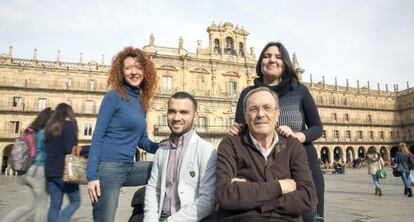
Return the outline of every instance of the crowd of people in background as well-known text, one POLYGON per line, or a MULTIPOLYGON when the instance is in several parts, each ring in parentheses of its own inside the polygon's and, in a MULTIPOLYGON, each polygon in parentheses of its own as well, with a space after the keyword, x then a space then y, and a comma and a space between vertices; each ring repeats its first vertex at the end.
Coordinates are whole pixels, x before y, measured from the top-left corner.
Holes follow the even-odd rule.
MULTIPOLYGON (((126 47, 114 57, 108 79, 109 90, 105 95, 100 107, 90 149, 87 168, 88 192, 92 205, 92 217, 95 222, 111 222, 115 220, 120 191, 123 186, 138 186, 147 184, 138 213, 139 221, 238 221, 324 221, 324 181, 322 173, 329 164, 337 174, 345 174, 346 164, 335 160, 332 165, 319 160, 313 142, 322 135, 323 127, 316 105, 308 89, 300 82, 286 49, 280 42, 270 42, 261 51, 256 68, 257 77, 253 84, 242 91, 238 100, 234 123, 216 151, 213 146, 199 137, 193 129, 193 124, 197 116, 197 103, 194 97, 185 92, 176 93, 168 101, 167 117, 171 135, 164 141, 158 143, 148 139, 146 116, 149 110, 151 100, 155 93, 157 82, 156 69, 150 58, 141 49, 126 47), (155 155, 155 163, 136 160, 137 147, 155 155), (216 198, 220 206, 215 213, 216 198)), ((26 129, 35 131, 36 155, 29 170, 18 178, 26 191, 27 201, 3 217, 3 222, 18 221, 31 211, 35 211, 35 221, 64 222, 69 220, 80 206, 81 198, 78 184, 65 182, 63 178, 65 158, 78 143, 78 127, 75 115, 70 104, 60 103, 54 110, 46 107, 26 129), (66 194, 70 202, 62 209, 63 198, 66 194), (50 208, 44 208, 50 198, 50 208)), ((413 196, 411 187, 414 183, 414 154, 409 152, 405 144, 400 144, 392 163, 393 167, 402 169, 401 177, 404 187, 404 195, 413 196)), ((375 189, 375 195, 382 196, 379 172, 385 165, 380 153, 370 148, 366 156, 352 161, 353 169, 366 164, 375 189)))

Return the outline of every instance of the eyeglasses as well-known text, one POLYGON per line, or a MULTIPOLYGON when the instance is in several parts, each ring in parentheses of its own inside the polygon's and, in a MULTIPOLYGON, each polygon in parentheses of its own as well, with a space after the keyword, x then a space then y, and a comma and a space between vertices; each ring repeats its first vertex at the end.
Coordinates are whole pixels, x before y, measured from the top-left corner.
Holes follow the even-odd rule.
POLYGON ((262 111, 267 114, 270 113, 274 112, 275 111, 279 109, 277 107, 267 106, 252 106, 248 108, 248 113, 251 114, 255 114, 259 113, 260 110, 264 110, 262 111))

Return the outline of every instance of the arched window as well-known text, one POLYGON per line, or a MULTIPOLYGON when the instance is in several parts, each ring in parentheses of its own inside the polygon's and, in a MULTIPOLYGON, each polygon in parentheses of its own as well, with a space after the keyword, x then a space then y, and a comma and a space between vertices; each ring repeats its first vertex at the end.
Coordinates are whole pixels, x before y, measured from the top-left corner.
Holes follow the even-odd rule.
POLYGON ((233 54, 234 48, 233 43, 233 39, 230 37, 226 37, 225 46, 225 54, 229 55, 233 54))
POLYGON ((240 56, 244 56, 245 54, 244 52, 244 48, 243 43, 240 42, 239 45, 239 54, 240 56))
POLYGON ((215 39, 214 42, 214 54, 220 54, 221 49, 220 48, 220 43, 218 39, 215 39))

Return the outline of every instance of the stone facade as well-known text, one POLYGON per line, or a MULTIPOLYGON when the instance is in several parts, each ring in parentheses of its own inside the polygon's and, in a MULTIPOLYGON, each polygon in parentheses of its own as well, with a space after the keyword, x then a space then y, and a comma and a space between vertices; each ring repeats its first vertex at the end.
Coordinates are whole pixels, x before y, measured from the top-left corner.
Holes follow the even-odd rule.
MULTIPOLYGON (((147 117, 149 136, 155 140, 161 140, 170 133, 166 123, 167 100, 175 91, 187 91, 194 95, 199 102, 199 117, 196 123, 196 130, 204 138, 217 145, 226 133, 233 120, 238 96, 241 90, 251 84, 256 75, 255 70, 256 56, 253 48, 247 49, 247 37, 249 33, 242 27, 235 26, 229 22, 217 25, 213 22, 207 29, 209 40, 207 47, 203 49, 201 40, 197 42, 197 49, 195 53, 189 52, 184 48, 184 39, 180 36, 177 48, 159 46, 155 45, 155 37, 151 34, 148 45, 142 48, 151 58, 156 65, 159 82, 157 93, 147 117)), ((32 59, 22 59, 13 57, 11 47, 9 52, 0 55, 0 163, 3 173, 7 163, 7 157, 14 140, 19 134, 34 118, 39 111, 46 107, 54 107, 61 102, 71 104, 75 111, 78 120, 80 144, 86 144, 90 142, 101 101, 107 89, 106 82, 110 67, 93 61, 84 64, 81 53, 79 63, 60 62, 60 51, 58 51, 56 61, 42 61, 37 59, 37 50, 34 51, 32 59)), ((402 141, 414 145, 414 87, 400 92, 395 85, 393 91, 372 90, 368 85, 364 87, 356 87, 329 85, 324 82, 313 83, 312 79, 305 83, 316 101, 324 125, 325 135, 314 143, 322 160, 332 163, 334 159, 348 162, 359 156, 363 158, 368 148, 373 147, 382 152, 385 160, 389 160, 395 146, 402 141)), ((293 61, 301 79, 304 71, 300 66, 297 57, 293 54, 293 61)), ((146 158, 145 153, 141 158, 146 158)))

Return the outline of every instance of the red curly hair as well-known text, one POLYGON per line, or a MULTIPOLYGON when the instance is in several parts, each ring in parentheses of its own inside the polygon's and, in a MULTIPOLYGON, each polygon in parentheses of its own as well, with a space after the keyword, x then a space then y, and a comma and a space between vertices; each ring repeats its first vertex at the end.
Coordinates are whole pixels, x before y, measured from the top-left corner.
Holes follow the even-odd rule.
POLYGON ((126 47, 116 55, 112 61, 111 69, 109 74, 108 81, 108 85, 110 89, 117 90, 121 95, 124 100, 128 101, 128 97, 126 92, 123 86, 124 81, 123 65, 124 67, 124 60, 129 57, 135 58, 141 65, 143 69, 144 77, 140 85, 141 91, 140 95, 142 103, 145 113, 149 110, 149 107, 157 86, 157 81, 156 70, 154 65, 145 52, 137 48, 130 47, 126 47))

